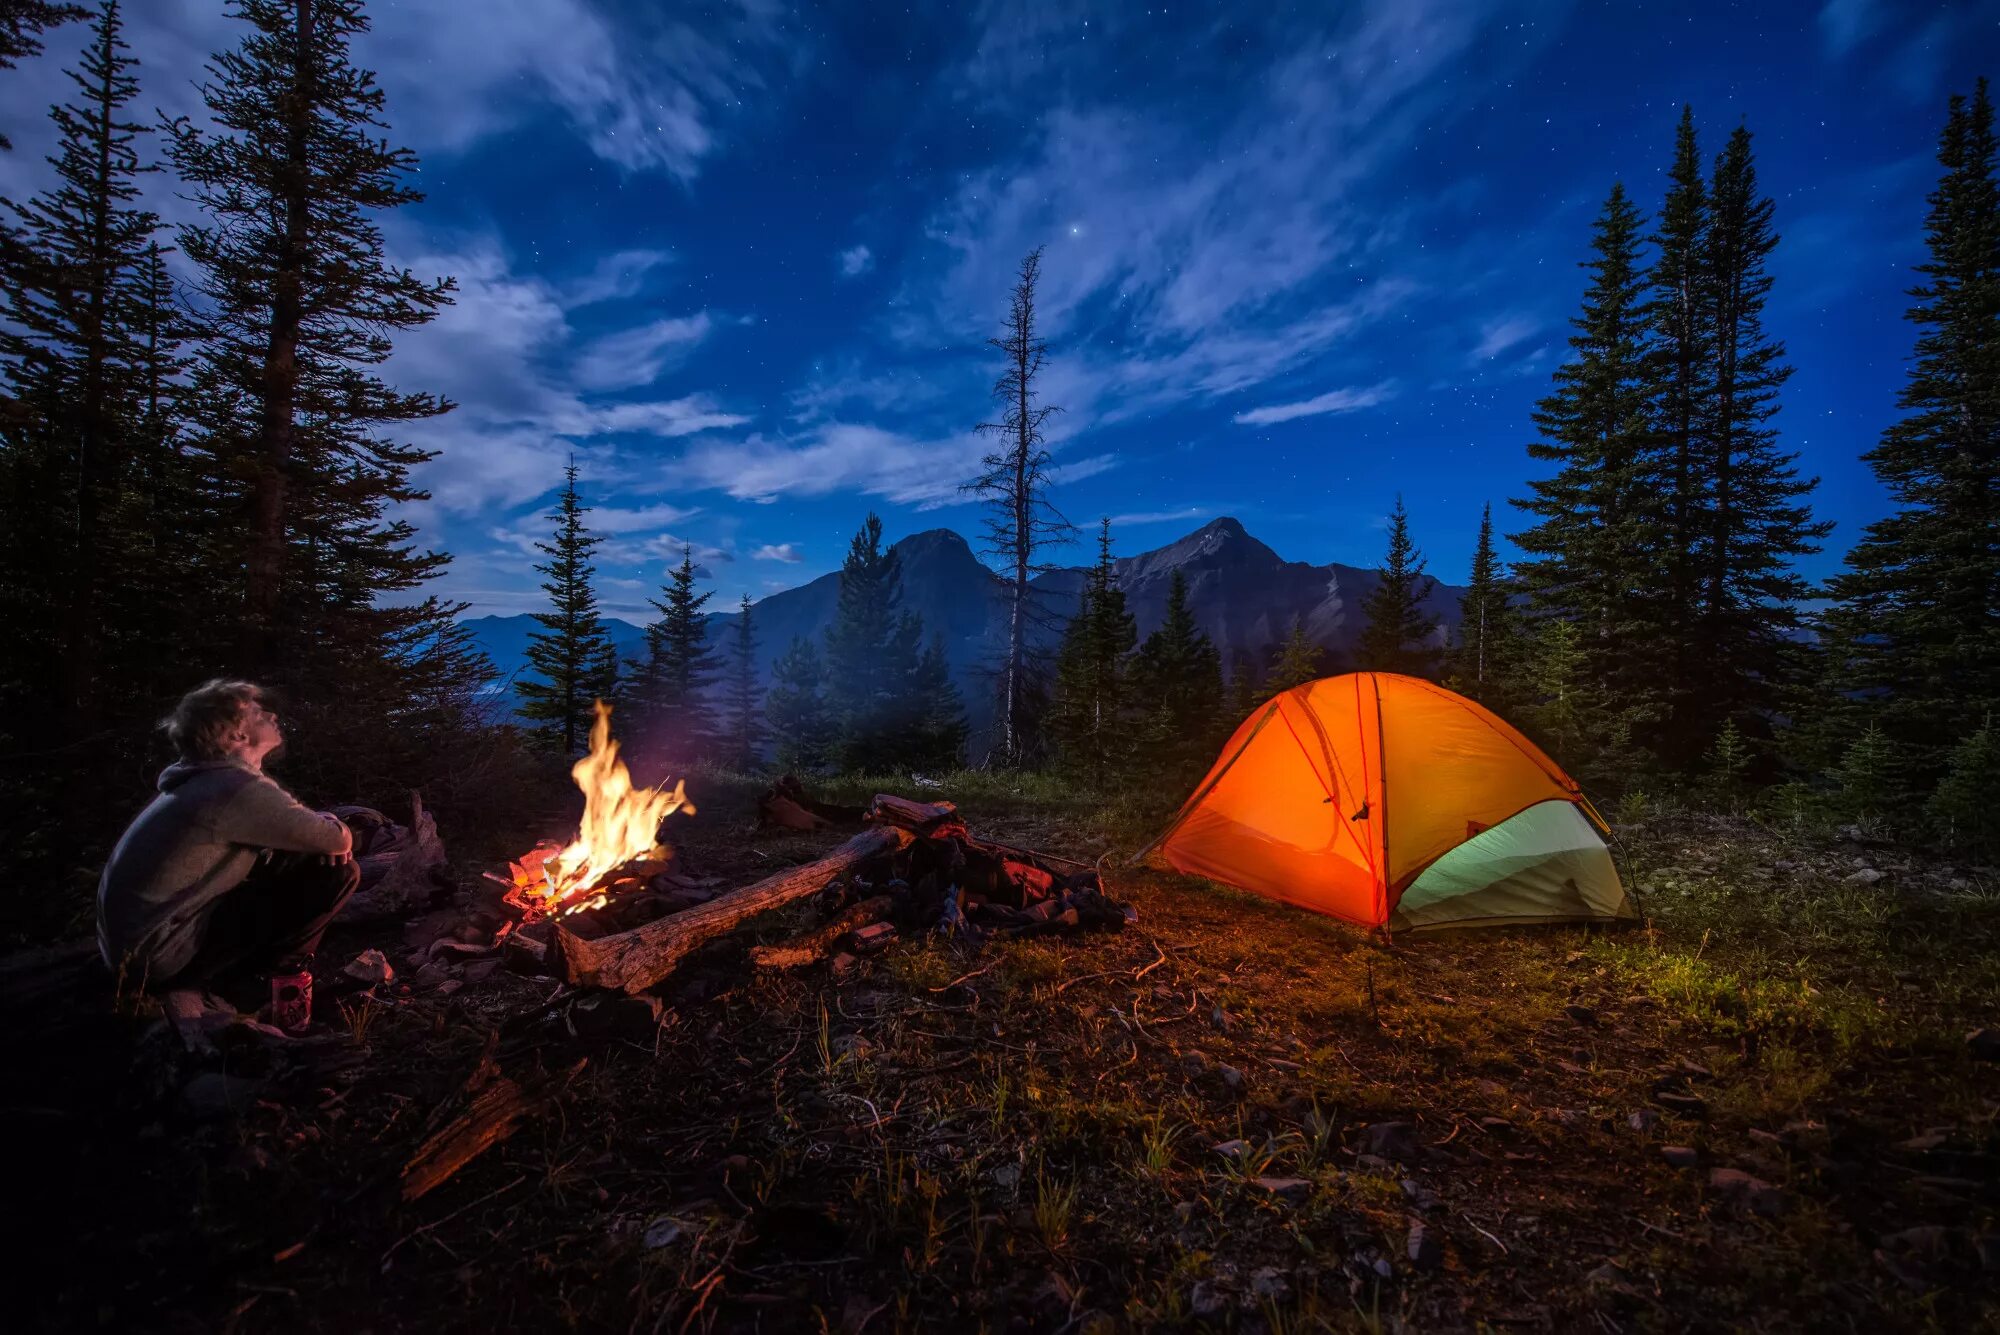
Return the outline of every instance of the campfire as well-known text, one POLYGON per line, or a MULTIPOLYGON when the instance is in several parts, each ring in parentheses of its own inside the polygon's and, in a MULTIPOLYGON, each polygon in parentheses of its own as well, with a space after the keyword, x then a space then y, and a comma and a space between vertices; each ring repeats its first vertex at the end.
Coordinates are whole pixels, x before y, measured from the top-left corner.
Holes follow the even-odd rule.
POLYGON ((642 789, 635 788, 610 732, 611 707, 599 699, 587 754, 576 763, 571 773, 585 797, 585 808, 577 836, 566 847, 544 842, 511 864, 506 900, 521 909, 528 919, 565 916, 605 906, 621 886, 642 884, 668 867, 673 851, 658 840, 665 819, 677 811, 693 816, 695 807, 685 794, 684 781, 642 789))

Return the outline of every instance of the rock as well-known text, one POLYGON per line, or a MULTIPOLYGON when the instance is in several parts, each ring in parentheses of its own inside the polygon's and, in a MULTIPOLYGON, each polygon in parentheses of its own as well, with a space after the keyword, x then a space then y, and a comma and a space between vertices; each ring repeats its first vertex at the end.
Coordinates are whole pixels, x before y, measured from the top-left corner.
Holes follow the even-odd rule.
POLYGON ((1248 1148, 1246 1142, 1241 1139, 1233 1139, 1217 1143, 1211 1147, 1213 1151, 1227 1159, 1235 1160, 1240 1159, 1244 1151, 1248 1148))
POLYGON ((1778 1188, 1742 1170, 1727 1168, 1714 1168, 1710 1173, 1708 1185, 1733 1203, 1746 1206, 1759 1215, 1773 1218, 1783 1213, 1788 1203, 1784 1193, 1778 1188))
POLYGON ((1185 1072, 1191 1077, 1199 1077, 1207 1072, 1210 1066, 1210 1062, 1204 1054, 1198 1050, 1191 1050, 1182 1056, 1181 1064, 1185 1072))
POLYGON ((855 955, 844 952, 834 954, 829 960, 828 967, 830 977, 837 982, 843 981, 851 977, 859 968, 859 960, 855 955))
POLYGON ((342 971, 345 976, 355 980, 366 986, 375 986, 387 983, 395 978, 395 970, 380 950, 371 948, 363 951, 346 965, 342 971))
POLYGON ((1587 1027, 1596 1027, 1600 1021, 1597 1012, 1591 1008, 1575 1004, 1564 1005, 1564 1013, 1577 1024, 1587 1027))
POLYGON ((2000 1061, 2000 1032, 1986 1027, 1970 1030, 1964 1038, 1969 1052, 1974 1060, 1987 1061, 2000 1061))
POLYGON ((1878 869, 1864 867, 1841 878, 1844 883, 1872 886, 1886 879, 1886 873, 1878 869))
POLYGON ((993 1181, 1004 1191, 1011 1193, 1017 1191, 1022 1175, 1022 1166, 1017 1163, 1006 1163, 994 1168, 992 1175, 993 1181))
POLYGON ((1504 1085, 1494 1080, 1483 1078, 1474 1082, 1475 1088, 1489 1097, 1497 1099, 1511 1099, 1512 1095, 1510 1090, 1504 1085))
POLYGON ((1680 1169, 1692 1168, 1698 1165, 1699 1155, 1693 1148, 1685 1146, 1669 1145, 1661 1147, 1661 1156, 1669 1166, 1680 1169))
POLYGON ((1275 1267, 1266 1266, 1254 1271, 1251 1276, 1251 1292, 1254 1297, 1275 1304, 1281 1304, 1289 1300, 1292 1290, 1290 1279, 1287 1273, 1275 1267))
POLYGON ((198 1120, 213 1120, 246 1112, 264 1087, 264 1082, 215 1072, 205 1072, 196 1076, 183 1087, 180 1093, 181 1104, 187 1113, 198 1120))
POLYGON ((1245 1089, 1245 1078, 1242 1070, 1227 1064, 1218 1064, 1217 1071, 1226 1086, 1233 1091, 1240 1093, 1245 1089))
POLYGON ((643 1244, 648 1251, 668 1246, 678 1240, 685 1231, 681 1222, 669 1216, 660 1216, 651 1221, 646 1227, 643 1237, 643 1244))
POLYGON ((1426 1186, 1414 1179, 1403 1179, 1400 1183, 1401 1190, 1414 1207, 1425 1212, 1435 1210, 1441 1203, 1437 1195, 1426 1186))
POLYGON ((1296 1204, 1304 1201, 1310 1196, 1313 1184, 1307 1179, 1284 1177, 1258 1177, 1252 1180, 1254 1185, 1273 1196, 1290 1204, 1296 1204))
POLYGON ((1681 1114, 1692 1117, 1701 1117, 1706 1115, 1708 1105, 1698 1096, 1687 1092, 1667 1090, 1658 1092, 1654 1095, 1655 1101, 1681 1114))
POLYGON ((1191 1200, 1178 1202, 1173 1208, 1178 1221, 1184 1225, 1190 1221, 1197 1208, 1197 1203, 1191 1200))
POLYGON ((1197 1281, 1191 1290, 1189 1303, 1192 1314, 1200 1320, 1213 1320, 1220 1317, 1232 1306, 1231 1297, 1211 1280, 1197 1281))
POLYGON ((228 1002, 199 991, 178 989, 166 993, 160 998, 165 1017, 188 1052, 206 1055, 216 1053, 216 1038, 242 1018, 228 1002))
POLYGON ((857 952, 863 954, 872 953, 883 949, 897 937, 896 928, 892 923, 876 922, 857 929, 852 933, 852 943, 857 952))
POLYGON ((1626 1121, 1632 1130, 1645 1134, 1651 1134, 1660 1123, 1661 1117, 1656 1111, 1649 1109, 1642 1109, 1632 1112, 1626 1121))
POLYGON ((1411 1123, 1399 1121, 1371 1124, 1363 1129, 1358 1149, 1362 1152, 1397 1162, 1414 1162, 1419 1156, 1419 1144, 1415 1127, 1411 1123))
POLYGON ((1386 1176, 1393 1175, 1394 1166, 1390 1161, 1378 1155, 1364 1153, 1356 1155, 1356 1170, 1365 1173, 1386 1176))
POLYGON ((447 978, 435 988, 435 995, 442 997, 447 997, 453 994, 464 986, 463 980, 456 978, 447 978))
POLYGON ((1406 1242, 1406 1252, 1409 1260, 1419 1270, 1431 1270, 1440 1265, 1445 1257, 1442 1241, 1434 1228, 1422 1222, 1416 1222, 1410 1228, 1406 1242))
POLYGON ((1377 1256, 1373 1259, 1371 1268, 1381 1279, 1388 1279, 1393 1277, 1393 1268, 1386 1257, 1377 1256))
POLYGON ((1212 1009, 1210 1021, 1214 1028, 1225 1033, 1232 1031, 1236 1025, 1235 1018, 1218 1005, 1212 1009))

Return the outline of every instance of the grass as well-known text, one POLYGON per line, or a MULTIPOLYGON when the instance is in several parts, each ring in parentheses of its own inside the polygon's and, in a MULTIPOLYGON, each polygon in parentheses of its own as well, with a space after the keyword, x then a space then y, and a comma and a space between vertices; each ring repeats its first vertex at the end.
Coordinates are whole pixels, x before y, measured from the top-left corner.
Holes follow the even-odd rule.
MULTIPOLYGON (((981 953, 935 939, 901 941, 848 980, 748 971, 738 945, 709 952, 671 989, 658 1049, 600 1044, 573 1094, 413 1208, 365 1201, 282 1266, 269 1240, 308 1235, 322 1206, 374 1172, 393 1177, 429 1110, 451 1096, 491 1028, 513 1026, 508 1071, 575 1060, 561 1029, 528 1023, 551 1004, 549 983, 502 973, 443 1002, 414 995, 365 1018, 371 1061, 333 1101, 259 1112, 240 1132, 170 1141, 180 1172, 157 1171, 156 1232, 110 1257, 135 1301, 172 1292, 176 1241, 243 1285, 202 1308, 188 1324, 219 1327, 243 1293, 297 1293, 258 1310, 292 1328, 348 1329, 363 1310, 450 1327, 468 1302, 526 1328, 820 1329, 976 1330, 1196 1329, 1195 1297, 1224 1304, 1208 1325, 1279 1332, 1427 1328, 1974 1328, 2000 1317, 1977 1272, 1941 1262, 1915 1292, 1872 1258, 1907 1227, 1994 1228, 1996 1067, 1968 1060, 1963 1032, 1995 1021, 2000 988, 2000 894, 1989 881, 1930 865, 1917 851, 1858 849, 1827 834, 1632 802, 1621 808, 1616 855, 1646 917, 1629 932, 1553 927, 1383 940, 1261 899, 1107 858, 1108 889, 1140 912, 1126 933, 989 943, 981 953), (1735 1208, 1706 1186, 1709 1166, 1740 1166, 1783 1189, 1788 1208, 1769 1218, 1735 1208), (1408 1122, 1421 1149, 1413 1162, 1361 1160, 1367 1126, 1408 1122), (224 1170, 240 1140, 281 1146, 274 1179, 224 1170), (648 1252, 620 1224, 666 1214, 687 1222, 680 1240, 648 1252), (1405 1251, 1413 1217, 1447 1240, 1445 1264, 1417 1271, 1405 1251), (1308 1178, 1311 1192, 1289 1203, 1252 1184, 1258 1175, 1308 1178), (1874 887, 1844 880, 1864 852, 1891 874, 1874 887), (1696 1146, 1700 1170, 1671 1169, 1660 1145, 1696 1146), (1933 1152, 1898 1148, 1936 1125, 1947 1129, 1933 1152), (1232 1138, 1248 1147, 1232 1162, 1209 1148, 1232 1138), (1585 1278, 1608 1263, 1624 1290, 1585 1278)), ((843 780, 821 796, 859 802, 877 790, 952 797, 981 834, 1082 859, 1139 846, 1161 798, 1093 804, 1047 780, 971 773, 923 790, 896 778, 843 780)), ((754 833, 754 779, 711 772, 690 780, 702 812, 677 833, 691 869, 748 881, 838 838, 754 833)), ((74 1255, 104 1258, 102 1222, 57 1231, 74 1255)))

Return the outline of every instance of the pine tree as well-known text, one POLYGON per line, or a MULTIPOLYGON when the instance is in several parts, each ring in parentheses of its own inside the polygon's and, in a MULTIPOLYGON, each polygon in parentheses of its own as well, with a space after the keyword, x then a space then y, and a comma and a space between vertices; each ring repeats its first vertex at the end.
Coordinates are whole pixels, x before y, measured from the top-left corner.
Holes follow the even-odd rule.
POLYGON ((1541 617, 1575 624, 1584 658, 1580 676, 1605 697, 1606 706, 1631 719, 1658 717, 1664 670, 1657 591, 1665 585, 1658 564, 1662 533, 1649 411, 1651 391, 1644 298, 1646 279, 1639 257, 1641 218, 1620 186, 1614 186, 1594 227, 1594 258, 1583 265, 1593 274, 1569 342, 1576 355, 1555 371, 1555 390, 1539 403, 1534 416, 1542 438, 1527 447, 1532 459, 1557 465, 1554 475, 1530 482, 1532 496, 1511 502, 1539 522, 1512 538, 1528 555, 1512 571, 1541 617))
POLYGON ((733 762, 740 771, 753 770, 763 739, 762 713, 763 693, 758 681, 755 658, 756 640, 749 595, 744 594, 741 601, 732 654, 728 731, 733 762))
POLYGON ((1088 573, 1077 613, 1066 630, 1058 656, 1050 725, 1060 767, 1083 782, 1100 789, 1123 768, 1132 750, 1131 669, 1127 659, 1137 640, 1135 620, 1116 581, 1108 517, 1100 525, 1098 562, 1088 573))
POLYGON ((1255 661, 1248 651, 1240 647, 1233 652, 1228 688, 1228 700, 1224 722, 1231 729, 1249 716, 1263 697, 1259 690, 1255 661))
POLYGON ((902 733, 909 720, 912 705, 902 694, 920 653, 920 628, 900 613, 900 561, 894 552, 882 548, 882 520, 871 512, 852 540, 842 568, 835 616, 825 633, 826 699, 835 734, 833 759, 842 770, 879 773, 892 768, 907 753, 908 737, 902 733))
POLYGON ((671 570, 661 598, 648 600, 660 615, 646 627, 646 658, 632 693, 649 737, 683 756, 699 754, 713 743, 715 730, 714 721, 705 694, 717 670, 714 654, 708 650, 704 608, 714 591, 695 593, 698 571, 692 560, 691 545, 684 544, 682 562, 671 570))
POLYGON ((815 772, 827 764, 831 754, 833 728, 824 693, 824 668, 810 638, 796 636, 788 648, 774 663, 772 685, 765 698, 765 714, 774 740, 777 763, 785 769, 815 772))
POLYGON ((1927 256, 1906 317, 1919 327, 1912 366, 1898 398, 1903 415, 1864 457, 1895 500, 1895 512, 1868 526, 1833 585, 1837 602, 1830 638, 1845 649, 1835 664, 1830 696, 1849 717, 1864 702, 1919 769, 1933 768, 1956 741, 1963 720, 2000 711, 2000 186, 1996 186, 1994 117, 1986 83, 1981 80, 1972 99, 1954 95, 1937 154, 1943 173, 1928 202, 1927 256))
POLYGON ((1323 651, 1305 633, 1301 619, 1295 617, 1287 638, 1280 647, 1277 658, 1264 683, 1262 694, 1266 700, 1293 688, 1316 680, 1323 675, 1322 666, 1323 651))
POLYGON ((1173 778, 1204 767, 1211 760, 1225 703, 1219 651, 1195 623, 1184 573, 1177 567, 1172 574, 1168 602, 1162 623, 1140 646, 1133 670, 1135 702, 1149 711, 1141 756, 1149 772, 1173 778))
POLYGON ((1741 797, 1753 757, 1747 742, 1732 719, 1725 719, 1706 758, 1704 781, 1706 788, 1717 799, 1732 805, 1741 797))
POLYGON ((1778 411, 1778 391, 1791 374, 1782 344, 1763 331, 1762 313, 1772 282, 1765 265, 1778 240, 1772 229, 1773 201, 1758 195, 1749 132, 1739 126, 1717 160, 1709 191, 1710 218, 1705 256, 1714 353, 1712 392, 1704 416, 1700 460, 1704 473, 1699 541, 1690 554, 1698 584, 1687 693, 1669 744, 1679 743, 1682 760, 1710 741, 1726 719, 1755 719, 1767 729, 1787 679, 1799 668, 1800 607, 1814 590, 1793 568, 1796 558, 1816 553, 1831 524, 1815 521, 1805 500, 1818 481, 1797 476, 1796 454, 1779 451, 1771 421, 1778 411))
POLYGON ((1663 520, 1664 605, 1660 612, 1668 659, 1662 706, 1669 718, 1666 736, 1680 739, 1699 730, 1691 714, 1699 708, 1693 656, 1697 600, 1697 571, 1705 541, 1702 518, 1708 505, 1710 472, 1704 458, 1714 404, 1716 346, 1709 202, 1691 107, 1684 106, 1669 174, 1669 187, 1653 239, 1657 249, 1647 313, 1653 344, 1651 415, 1665 505, 1663 520))
POLYGON ((1431 642, 1437 627, 1436 619, 1424 612, 1423 603, 1434 587, 1434 581, 1424 573, 1425 562, 1409 538, 1406 509, 1399 493, 1390 517, 1389 544, 1385 564, 1378 568, 1378 583, 1363 602, 1366 623, 1359 642, 1363 667, 1370 670, 1429 677, 1436 669, 1436 651, 1431 642))
POLYGON ((1837 766, 1828 775, 1836 786, 1835 802, 1841 813, 1852 818, 1867 818, 1895 811, 1903 805, 1899 774, 1903 767, 1899 761, 1896 743, 1872 719, 1844 750, 1837 766))
POLYGON ((542 725, 535 733, 544 746, 568 757, 580 753, 592 724, 594 701, 611 697, 616 680, 615 652, 601 622, 592 581, 595 573, 591 553, 603 539, 589 532, 582 521, 589 508, 581 503, 576 486, 578 471, 573 457, 565 469, 565 486, 554 512, 555 529, 552 540, 535 544, 549 559, 534 568, 547 577, 541 586, 551 599, 552 611, 533 614, 542 630, 530 633, 526 656, 534 675, 520 680, 515 687, 523 702, 518 711, 523 718, 542 725))
MULTIPOLYGON (((78 68, 67 72, 81 99, 50 111, 60 134, 55 186, 25 204, 9 201, 16 232, 0 327, 0 357, 15 405, 6 435, 9 525, 17 526, 4 571, 23 619, 10 621, 10 641, 31 646, 43 688, 39 712, 55 730, 73 736, 95 731, 105 697, 133 698, 137 682, 102 681, 104 641, 113 624, 107 604, 121 552, 133 538, 116 527, 144 421, 148 257, 159 220, 137 203, 144 167, 135 146, 145 127, 125 119, 125 107, 137 93, 136 61, 127 54, 119 5, 107 2, 100 11, 78 68)), ((146 629, 172 635, 179 623, 156 607, 147 616, 146 629)))
POLYGON ((2000 733, 1988 715, 1977 729, 1967 734, 1950 753, 1944 776, 1927 802, 1927 812, 1947 845, 1975 857, 1991 857, 2000 853, 2000 807, 1992 799, 2000 786, 2000 733))
POLYGON ((1484 507, 1466 592, 1461 596, 1459 639, 1448 656, 1446 668, 1460 693, 1503 713, 1512 701, 1511 689, 1521 655, 1519 617, 1511 603, 1509 586, 1494 547, 1490 504, 1484 507))
POLYGON ((1007 641, 1000 666, 999 753, 1003 763, 1019 766, 1038 748, 1026 728, 1034 666, 1029 659, 1032 633, 1048 619, 1030 582, 1034 575, 1054 568, 1036 554, 1071 540, 1074 529, 1048 499, 1049 454, 1044 443, 1044 423, 1061 408, 1039 402, 1037 383, 1046 362, 1047 343, 1036 333, 1036 298, 1042 251, 1039 247, 1024 257, 1012 295, 1005 333, 988 341, 1006 360, 992 392, 1002 411, 999 421, 981 423, 976 430, 1000 437, 1002 447, 982 458, 983 473, 967 487, 986 500, 989 513, 985 523, 986 550, 1002 563, 1008 611, 1007 641))
POLYGON ((242 490, 241 595, 245 669, 299 689, 295 714, 352 672, 368 673, 393 662, 386 646, 416 622, 456 611, 436 603, 411 606, 394 596, 421 587, 449 558, 417 548, 410 523, 389 517, 392 507, 426 498, 409 480, 410 469, 435 454, 394 440, 396 426, 437 416, 453 405, 431 394, 397 392, 375 372, 393 352, 393 335, 428 323, 456 289, 451 279, 425 280, 385 262, 378 213, 423 199, 408 183, 417 159, 383 138, 385 97, 371 74, 351 62, 350 44, 370 27, 358 0, 236 0, 235 12, 251 29, 238 48, 213 56, 202 91, 213 130, 184 117, 169 123, 170 157, 202 220, 179 228, 180 247, 201 273, 199 293, 212 312, 193 375, 207 449, 242 490))
MULTIPOLYGON (((20 61, 40 54, 42 50, 41 33, 65 23, 89 18, 89 11, 80 5, 39 0, 0 0, 0 72, 15 68, 20 61)), ((0 150, 12 150, 12 144, 6 136, 0 134, 0 150)))
POLYGON ((909 766, 914 771, 951 771, 962 766, 968 727, 962 697, 952 677, 942 637, 935 634, 917 661, 910 677, 908 698, 919 705, 913 727, 909 766))
POLYGON ((1520 710, 1523 726, 1561 766, 1583 782, 1618 784, 1625 776, 1625 753, 1630 738, 1631 720, 1592 678, 1583 633, 1570 621, 1550 617, 1538 621, 1525 668, 1523 686, 1527 704, 1520 710))

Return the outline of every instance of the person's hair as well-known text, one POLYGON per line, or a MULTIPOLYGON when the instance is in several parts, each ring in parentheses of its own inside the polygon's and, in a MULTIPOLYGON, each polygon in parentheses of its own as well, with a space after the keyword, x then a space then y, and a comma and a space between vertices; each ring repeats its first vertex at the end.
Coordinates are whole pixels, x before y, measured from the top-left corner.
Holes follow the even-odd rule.
POLYGON ((225 760, 232 752, 225 739, 238 722, 246 707, 262 698, 259 686, 245 681, 216 678, 206 682, 186 694, 161 724, 183 761, 225 760))

